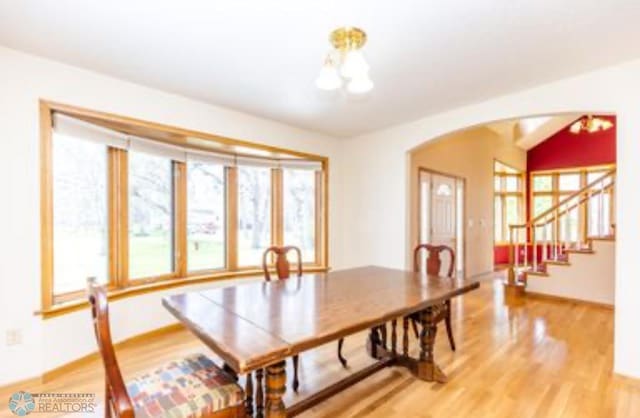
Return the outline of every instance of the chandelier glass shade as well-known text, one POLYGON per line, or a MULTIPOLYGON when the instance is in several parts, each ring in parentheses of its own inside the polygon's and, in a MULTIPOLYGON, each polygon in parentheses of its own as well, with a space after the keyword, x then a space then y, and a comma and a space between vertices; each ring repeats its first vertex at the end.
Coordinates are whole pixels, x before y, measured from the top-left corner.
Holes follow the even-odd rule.
POLYGON ((610 129, 614 126, 613 122, 607 119, 602 118, 591 115, 587 115, 582 117, 570 126, 570 132, 574 134, 579 134, 583 132, 589 133, 593 133, 610 129))
POLYGON ((350 27, 338 28, 330 34, 330 41, 334 49, 327 54, 319 75, 315 83, 318 88, 322 90, 331 91, 339 89, 345 86, 347 91, 352 94, 361 94, 369 92, 373 87, 373 83, 369 77, 369 66, 365 59, 361 50, 366 41, 366 33, 360 29, 350 27))
POLYGON ((322 90, 326 90, 328 91, 335 90, 341 87, 343 82, 339 74, 335 65, 328 56, 315 82, 317 87, 322 90))

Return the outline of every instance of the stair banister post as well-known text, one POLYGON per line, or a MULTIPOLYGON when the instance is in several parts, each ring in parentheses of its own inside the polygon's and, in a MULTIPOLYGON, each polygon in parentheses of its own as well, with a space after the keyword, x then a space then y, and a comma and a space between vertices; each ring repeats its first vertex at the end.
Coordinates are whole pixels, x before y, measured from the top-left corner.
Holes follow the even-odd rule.
POLYGON ((564 221, 562 217, 562 213, 559 209, 558 212, 558 254, 557 259, 559 259, 562 254, 562 250, 563 242, 566 239, 565 234, 566 223, 562 221, 564 221))
POLYGON ((514 242, 513 235, 513 228, 510 224, 509 227, 509 263, 508 276, 507 280, 510 285, 515 285, 515 272, 514 268, 515 258, 514 242))
POLYGON ((544 222, 542 228, 543 234, 542 262, 546 261, 546 260, 548 256, 548 224, 544 222))
POLYGON ((524 255, 523 266, 526 268, 528 264, 529 260, 528 259, 528 235, 529 229, 527 225, 525 225, 524 230, 524 255))
POLYGON ((613 236, 616 232, 615 227, 616 223, 615 210, 615 195, 616 191, 615 180, 615 175, 612 175, 611 179, 612 183, 611 187, 609 191, 609 209, 610 217, 609 215, 610 223, 610 232, 613 236))
POLYGON ((511 231, 514 243, 513 251, 514 265, 516 269, 520 263, 520 252, 518 246, 518 230, 515 228, 511 228, 511 231))
POLYGON ((537 242, 536 225, 534 222, 531 227, 532 241, 532 246, 533 258, 532 263, 534 272, 535 271, 537 271, 537 242))
POLYGON ((571 240, 571 230, 570 215, 571 209, 570 202, 567 202, 565 211, 564 228, 565 232, 564 241, 564 249, 569 248, 569 247, 571 240))
POLYGON ((545 242, 544 257, 544 261, 545 261, 549 260, 551 248, 550 247, 552 235, 551 232, 551 226, 548 220, 545 220, 544 229, 545 227, 545 242))
POLYGON ((589 220, 589 207, 590 195, 589 190, 585 190, 584 197, 582 200, 580 211, 581 217, 582 217, 581 228, 579 235, 580 245, 580 249, 584 246, 587 241, 587 235, 589 220))
POLYGON ((600 182, 599 199, 599 205, 598 210, 599 208, 598 221, 598 235, 603 237, 604 233, 604 204, 603 206, 604 198, 604 188, 603 186, 604 182, 602 181, 600 182))
POLYGON ((555 219, 552 215, 552 217, 550 221, 550 250, 551 254, 549 259, 553 259, 555 256, 555 230, 556 222, 555 224, 555 219))
POLYGON ((559 240, 558 234, 559 236, 560 230, 559 220, 558 218, 560 215, 557 208, 553 212, 553 259, 557 261, 558 261, 558 244, 559 240))

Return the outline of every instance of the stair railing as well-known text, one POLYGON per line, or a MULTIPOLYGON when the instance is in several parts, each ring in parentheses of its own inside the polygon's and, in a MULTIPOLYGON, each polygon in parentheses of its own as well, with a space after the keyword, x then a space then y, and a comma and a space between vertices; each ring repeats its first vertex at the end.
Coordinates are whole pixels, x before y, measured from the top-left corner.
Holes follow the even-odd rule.
POLYGON ((538 271, 549 261, 562 261, 568 249, 584 249, 589 238, 613 235, 615 225, 613 205, 614 201, 616 169, 612 169, 594 181, 577 191, 564 198, 555 205, 526 223, 509 225, 510 264, 508 280, 511 284, 515 284, 519 273, 523 271, 538 271))

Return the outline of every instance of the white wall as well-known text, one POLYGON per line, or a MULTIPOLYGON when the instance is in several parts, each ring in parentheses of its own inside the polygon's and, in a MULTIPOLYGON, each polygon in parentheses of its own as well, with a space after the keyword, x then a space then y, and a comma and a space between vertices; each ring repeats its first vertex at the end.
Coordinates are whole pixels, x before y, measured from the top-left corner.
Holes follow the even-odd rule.
POLYGON ((528 275, 526 291, 549 295, 594 302, 613 306, 615 299, 615 284, 613 280, 615 273, 615 241, 594 240, 592 244, 593 254, 587 253, 569 253, 569 259, 570 265, 559 265, 547 264, 547 276, 528 275))
MULTIPOLYGON (((330 261, 332 266, 340 266, 339 239, 333 232, 340 229, 338 201, 340 167, 335 163, 339 141, 334 138, 202 103, 0 47, 0 208, 0 384, 36 376, 43 372, 94 351, 95 347, 87 310, 44 321, 32 313, 40 308, 39 139, 38 100, 42 98, 97 110, 115 113, 201 131, 324 155, 330 157, 330 261), (11 347, 4 345, 7 329, 20 329, 23 333, 23 344, 11 347)), ((113 304, 113 327, 118 340, 170 323, 172 319, 159 304, 163 293, 155 293, 119 301, 113 304)))
POLYGON ((640 333, 637 327, 637 320, 640 316, 640 280, 640 264, 635 262, 640 223, 640 202, 637 191, 640 167, 637 162, 640 155, 640 60, 585 74, 443 113, 381 131, 348 140, 340 157, 349 162, 343 165, 344 190, 342 207, 344 219, 350 219, 349 228, 344 231, 344 261, 351 265, 375 263, 393 267, 405 267, 405 255, 408 245, 408 184, 409 166, 408 151, 426 141, 458 129, 491 121, 529 115, 565 112, 615 112, 618 117, 618 164, 616 280, 615 343, 615 370, 619 373, 640 378, 640 333))

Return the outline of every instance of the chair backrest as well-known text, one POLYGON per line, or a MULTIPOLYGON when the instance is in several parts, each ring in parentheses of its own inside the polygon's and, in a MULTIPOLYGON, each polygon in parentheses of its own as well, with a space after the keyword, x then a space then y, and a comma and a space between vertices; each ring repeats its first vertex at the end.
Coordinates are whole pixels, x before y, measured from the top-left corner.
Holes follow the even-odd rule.
POLYGON ((97 284, 95 278, 89 278, 87 281, 87 290, 96 338, 99 350, 103 363, 105 371, 105 377, 106 391, 110 399, 105 399, 105 408, 107 408, 111 400, 111 406, 118 417, 134 417, 134 410, 118 365, 113 346, 110 331, 108 305, 107 296, 104 287, 97 284))
POLYGON ((420 272, 420 260, 419 256, 422 249, 427 250, 426 267, 427 274, 434 275, 439 275, 440 273, 442 263, 441 254, 443 252, 449 252, 450 256, 450 263, 447 275, 449 277, 453 277, 453 275, 455 264, 455 253, 453 249, 444 245, 435 246, 430 244, 420 244, 414 248, 414 272, 420 272))
POLYGON ((266 249, 263 255, 263 265, 262 265, 266 281, 271 281, 268 263, 268 257, 271 252, 276 254, 275 266, 278 279, 285 279, 290 277, 290 264, 287 258, 287 254, 289 251, 293 251, 297 253, 297 272, 298 276, 302 276, 302 258, 300 248, 293 246, 285 246, 281 247, 273 246, 267 249, 266 249))

